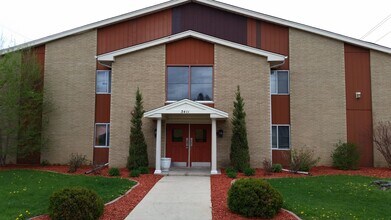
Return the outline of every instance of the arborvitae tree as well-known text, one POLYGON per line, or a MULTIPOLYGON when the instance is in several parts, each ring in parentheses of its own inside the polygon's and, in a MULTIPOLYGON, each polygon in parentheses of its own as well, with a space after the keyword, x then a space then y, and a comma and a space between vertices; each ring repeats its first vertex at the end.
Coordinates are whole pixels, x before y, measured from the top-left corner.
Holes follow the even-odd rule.
POLYGON ((246 124, 245 120, 246 114, 244 110, 244 102, 241 96, 240 92, 240 88, 238 85, 236 95, 236 101, 234 101, 233 119, 231 120, 232 126, 231 151, 230 154, 231 165, 236 169, 241 172, 245 169, 249 167, 249 162, 250 160, 248 143, 247 138, 246 124))
POLYGON ((143 106, 142 95, 138 87, 136 94, 136 102, 132 114, 131 125, 130 138, 129 155, 127 165, 127 169, 131 170, 136 168, 148 166, 148 160, 147 147, 142 129, 142 119, 144 112, 143 106))

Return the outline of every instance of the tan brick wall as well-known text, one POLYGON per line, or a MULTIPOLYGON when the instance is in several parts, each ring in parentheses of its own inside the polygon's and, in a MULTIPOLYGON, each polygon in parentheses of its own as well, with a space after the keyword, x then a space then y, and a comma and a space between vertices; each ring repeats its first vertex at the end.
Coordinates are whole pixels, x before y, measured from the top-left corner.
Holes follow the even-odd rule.
MULTIPOLYGON (((378 122, 383 121, 391 121, 391 63, 391 55, 371 50, 370 56, 371 58, 371 76, 372 98, 372 106, 373 122, 374 128, 378 122)), ((387 166, 386 162, 383 156, 376 150, 376 146, 374 143, 374 166, 387 166)))
MULTIPOLYGON (((109 156, 109 160, 110 166, 117 167, 125 167, 128 155, 130 127, 131 113, 135 103, 135 95, 138 86, 142 92, 144 103, 144 109, 147 111, 164 105, 165 97, 165 45, 162 45, 118 57, 113 64, 112 71, 112 85, 111 108, 111 146, 109 156)), ((156 126, 156 122, 143 118, 143 130, 146 140, 148 148, 149 163, 153 168, 155 165, 155 143, 154 130, 156 126)))
POLYGON ((232 135, 231 120, 237 85, 240 85, 241 93, 245 103, 246 119, 249 148, 251 160, 251 166, 256 167, 261 167, 263 158, 267 158, 271 159, 270 132, 270 98, 269 79, 270 67, 266 58, 218 45, 215 45, 214 88, 214 92, 215 108, 228 112, 230 117, 227 121, 219 121, 217 124, 217 129, 224 129, 224 138, 218 138, 217 147, 218 167, 227 166, 230 162, 229 157, 231 138, 232 135))
POLYGON ((290 75, 291 135, 291 143, 293 148, 297 148, 305 146, 315 151, 315 155, 321 157, 320 165, 331 165, 331 160, 330 156, 335 144, 340 140, 345 142, 347 138, 346 129, 346 110, 345 87, 344 52, 344 46, 343 42, 336 41, 328 38, 290 28, 289 34, 290 52, 290 75))
POLYGON ((52 110, 49 115, 49 124, 45 134, 49 137, 48 148, 42 152, 42 159, 45 159, 52 163, 59 163, 63 164, 68 162, 70 153, 79 153, 87 156, 87 159, 92 160, 93 153, 94 120, 95 98, 95 80, 96 60, 95 62, 97 35, 95 30, 55 41, 46 44, 45 61, 45 75, 44 80, 45 96, 52 100, 52 110))

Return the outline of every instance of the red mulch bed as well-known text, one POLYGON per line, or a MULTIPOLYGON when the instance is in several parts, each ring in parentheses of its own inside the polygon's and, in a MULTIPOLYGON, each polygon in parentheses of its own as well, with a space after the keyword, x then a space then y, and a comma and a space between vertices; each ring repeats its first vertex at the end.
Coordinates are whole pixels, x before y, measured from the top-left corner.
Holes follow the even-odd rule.
MULTIPOLYGON (((232 179, 226 176, 225 172, 222 172, 222 175, 217 175, 211 176, 211 186, 212 211, 213 219, 238 219, 249 219, 233 213, 228 209, 227 202, 227 193, 231 185, 232 179)), ((382 178, 391 178, 391 169, 385 168, 361 168, 358 170, 352 170, 346 171, 340 170, 330 167, 321 166, 312 168, 310 172, 312 176, 329 175, 358 175, 375 177, 382 178)), ((256 173, 254 178, 269 178, 300 177, 304 177, 307 175, 288 173, 289 172, 274 173, 271 175, 265 175, 263 169, 256 169, 256 173)), ((296 218, 289 213, 285 211, 281 211, 272 219, 279 220, 292 220, 296 218)), ((237 178, 246 178, 243 174, 239 173, 237 178)))
MULTIPOLYGON (((104 220, 112 220, 125 219, 126 217, 136 206, 162 177, 161 175, 146 174, 140 175, 140 177, 133 178, 129 178, 129 172, 126 168, 120 169, 122 178, 128 178, 137 181, 138 185, 132 188, 132 190, 125 195, 114 202, 107 205, 105 205, 104 212, 103 216, 99 219, 104 220)), ((11 165, 4 167, 0 167, 0 170, 11 169, 28 169, 39 170, 52 171, 62 173, 67 173, 68 169, 68 166, 28 166, 11 165)), ((78 169, 74 174, 83 174, 92 168, 87 166, 78 169)), ((50 220, 50 216, 44 215, 33 219, 36 220, 50 220)), ((96 174, 95 175, 108 176, 108 168, 104 168, 100 174, 96 174)), ((154 170, 150 170, 152 174, 154 170)), ((93 176, 94 174, 88 174, 93 176)))

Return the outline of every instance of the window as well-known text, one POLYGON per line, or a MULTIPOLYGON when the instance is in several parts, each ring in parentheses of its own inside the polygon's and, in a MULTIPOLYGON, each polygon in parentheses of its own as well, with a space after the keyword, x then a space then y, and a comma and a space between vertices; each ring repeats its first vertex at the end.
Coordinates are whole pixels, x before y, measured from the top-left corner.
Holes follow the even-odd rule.
POLYGON ((273 70, 271 71, 270 86, 271 90, 271 94, 289 94, 289 71, 285 70, 273 70))
POLYGON ((110 128, 110 124, 102 123, 100 123, 95 125, 95 147, 109 147, 110 128))
POLYGON ((285 125, 273 125, 272 128, 272 149, 289 149, 290 147, 290 131, 289 126, 285 125))
POLYGON ((213 87, 213 67, 180 67, 167 67, 167 101, 175 101, 183 99, 189 99, 195 101, 212 101, 213 87))
POLYGON ((111 71, 107 70, 97 70, 96 75, 96 93, 111 93, 111 71))

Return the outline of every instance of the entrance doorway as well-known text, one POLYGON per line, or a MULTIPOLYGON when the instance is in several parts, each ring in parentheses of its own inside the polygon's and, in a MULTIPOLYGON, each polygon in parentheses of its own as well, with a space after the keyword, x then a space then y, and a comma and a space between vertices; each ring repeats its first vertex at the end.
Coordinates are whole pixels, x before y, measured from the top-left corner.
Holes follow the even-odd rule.
POLYGON ((211 157, 211 124, 167 124, 166 129, 166 157, 170 157, 172 161, 173 166, 192 167, 199 167, 201 166, 210 167, 211 157))

